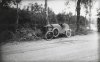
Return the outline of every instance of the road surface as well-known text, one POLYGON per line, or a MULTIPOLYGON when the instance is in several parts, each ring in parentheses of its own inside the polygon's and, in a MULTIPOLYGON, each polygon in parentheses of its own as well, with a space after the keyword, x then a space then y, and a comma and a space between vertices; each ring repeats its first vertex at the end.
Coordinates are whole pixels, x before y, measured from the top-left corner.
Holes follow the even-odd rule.
POLYGON ((10 43, 6 44, 1 47, 2 49, 1 48, 2 58, 3 62, 36 62, 34 61, 39 62, 59 62, 57 61, 62 62, 86 62, 90 61, 93 62, 97 62, 99 57, 98 56, 98 34, 96 33, 91 33, 93 34, 83 35, 79 36, 79 35, 71 37, 72 38, 64 38, 56 39, 49 41, 44 40, 36 41, 19 42, 10 43))

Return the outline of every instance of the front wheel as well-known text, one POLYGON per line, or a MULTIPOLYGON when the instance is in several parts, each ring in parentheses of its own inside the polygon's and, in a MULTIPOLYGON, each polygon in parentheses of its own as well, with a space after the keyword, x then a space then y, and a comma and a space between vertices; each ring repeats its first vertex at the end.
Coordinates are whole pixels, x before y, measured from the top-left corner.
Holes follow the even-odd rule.
POLYGON ((71 30, 67 30, 65 33, 66 37, 71 37, 71 30))
POLYGON ((47 33, 45 35, 45 39, 48 40, 52 39, 53 37, 53 32, 49 31, 47 31, 47 33))
POLYGON ((53 31, 53 35, 54 37, 58 37, 59 33, 58 29, 54 29, 53 31))

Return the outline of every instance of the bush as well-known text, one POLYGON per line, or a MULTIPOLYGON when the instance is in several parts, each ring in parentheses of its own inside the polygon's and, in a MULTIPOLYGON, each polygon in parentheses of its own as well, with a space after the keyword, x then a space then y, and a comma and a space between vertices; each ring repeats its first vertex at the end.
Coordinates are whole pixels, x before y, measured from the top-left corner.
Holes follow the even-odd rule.
POLYGON ((0 43, 5 42, 7 42, 13 38, 14 34, 13 32, 7 30, 0 33, 0 43))

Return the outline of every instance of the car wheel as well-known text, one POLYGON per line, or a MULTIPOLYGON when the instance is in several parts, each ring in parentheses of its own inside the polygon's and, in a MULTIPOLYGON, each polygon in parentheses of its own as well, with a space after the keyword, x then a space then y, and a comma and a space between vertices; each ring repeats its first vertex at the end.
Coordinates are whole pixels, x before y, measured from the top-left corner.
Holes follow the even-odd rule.
POLYGON ((45 39, 48 40, 52 39, 53 37, 53 32, 51 31, 47 31, 47 33, 45 35, 45 39))
POLYGON ((71 37, 71 30, 67 30, 65 33, 66 37, 71 37))
POLYGON ((58 29, 54 29, 53 32, 53 37, 58 37, 59 33, 58 29))

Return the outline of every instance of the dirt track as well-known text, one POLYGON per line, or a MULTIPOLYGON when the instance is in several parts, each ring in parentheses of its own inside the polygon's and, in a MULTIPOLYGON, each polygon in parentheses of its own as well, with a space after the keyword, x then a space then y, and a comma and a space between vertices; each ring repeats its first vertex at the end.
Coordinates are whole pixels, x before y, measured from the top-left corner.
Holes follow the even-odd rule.
POLYGON ((36 41, 19 42, 11 43, 6 44, 2 46, 2 51, 1 49, 2 55, 3 58, 1 59, 5 62, 29 62, 40 61, 38 62, 44 61, 42 62, 46 61, 45 62, 49 61, 53 62, 56 61, 60 61, 60 62, 64 61, 67 62, 65 61, 78 62, 83 62, 81 61, 85 62, 90 61, 96 62, 98 59, 98 35, 97 33, 93 33, 88 35, 74 36, 70 38, 64 38, 56 39, 49 41, 44 40, 36 41))

